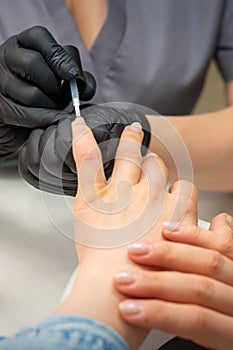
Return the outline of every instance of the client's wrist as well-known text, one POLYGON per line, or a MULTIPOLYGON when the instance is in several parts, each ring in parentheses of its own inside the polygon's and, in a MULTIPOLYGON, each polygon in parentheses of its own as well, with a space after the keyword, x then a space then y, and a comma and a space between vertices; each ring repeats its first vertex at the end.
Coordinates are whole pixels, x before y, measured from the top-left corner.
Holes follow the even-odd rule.
POLYGON ((104 250, 91 249, 83 254, 80 265, 78 274, 71 292, 62 305, 59 306, 55 313, 68 314, 73 314, 82 315, 99 321, 109 326, 119 333, 126 341, 129 345, 131 349, 137 349, 148 333, 143 330, 137 330, 135 333, 135 327, 131 326, 121 319, 119 315, 118 308, 119 302, 125 299, 113 286, 113 277, 116 272, 122 269, 129 269, 134 264, 128 260, 126 248, 104 250))

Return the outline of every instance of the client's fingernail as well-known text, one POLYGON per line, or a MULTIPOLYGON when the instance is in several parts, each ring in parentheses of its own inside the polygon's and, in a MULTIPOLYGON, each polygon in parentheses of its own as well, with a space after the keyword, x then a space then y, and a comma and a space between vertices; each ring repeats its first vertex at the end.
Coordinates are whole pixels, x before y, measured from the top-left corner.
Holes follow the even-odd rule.
POLYGON ((154 157, 158 158, 158 155, 157 154, 152 152, 148 152, 145 157, 154 157))
POLYGON ((140 123, 139 122, 135 122, 131 124, 130 127, 131 130, 139 134, 141 133, 142 129, 142 127, 140 123))
POLYGON ((163 222, 164 231, 169 234, 170 233, 176 232, 175 233, 180 231, 180 226, 178 222, 163 222))
POLYGON ((80 117, 76 117, 74 121, 76 125, 77 124, 79 125, 82 124, 86 125, 86 123, 83 117, 79 116, 80 117))
POLYGON ((114 279, 117 283, 122 284, 130 284, 136 281, 137 277, 137 275, 127 272, 119 272, 114 275, 114 279))
POLYGON ((119 308, 122 314, 129 315, 135 315, 141 313, 143 311, 143 307, 142 304, 136 303, 134 302, 124 301, 119 304, 119 308))
POLYGON ((152 250, 152 245, 148 243, 133 243, 128 246, 128 251, 133 254, 140 255, 142 255, 150 253, 152 250))
POLYGON ((229 215, 227 215, 226 220, 227 223, 229 227, 233 230, 233 217, 229 215))

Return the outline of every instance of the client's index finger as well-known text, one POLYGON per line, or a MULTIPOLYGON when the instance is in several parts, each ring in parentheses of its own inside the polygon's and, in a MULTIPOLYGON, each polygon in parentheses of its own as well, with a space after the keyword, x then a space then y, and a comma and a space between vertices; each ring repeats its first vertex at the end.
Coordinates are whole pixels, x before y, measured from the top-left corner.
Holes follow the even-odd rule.
POLYGON ((91 130, 87 125, 85 121, 82 117, 77 117, 72 124, 72 135, 73 139, 72 146, 73 154, 76 165, 78 176, 79 187, 81 187, 82 191, 88 190, 89 186, 93 186, 94 184, 102 186, 106 186, 106 180, 103 168, 101 152, 97 144, 93 134, 91 130))

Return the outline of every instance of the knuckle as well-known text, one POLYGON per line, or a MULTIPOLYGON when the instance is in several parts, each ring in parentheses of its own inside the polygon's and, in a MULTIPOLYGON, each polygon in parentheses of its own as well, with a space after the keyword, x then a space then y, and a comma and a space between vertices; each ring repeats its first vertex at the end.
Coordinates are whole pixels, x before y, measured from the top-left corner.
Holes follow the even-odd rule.
POLYGON ((199 306, 194 306, 190 318, 190 324, 189 324, 192 331, 192 333, 194 333, 200 337, 206 334, 209 328, 209 316, 206 310, 199 306))
POLYGON ((36 51, 31 50, 29 55, 29 52, 27 55, 21 56, 22 63, 23 67, 26 72, 29 71, 33 68, 35 68, 40 64, 41 60, 41 55, 36 51))
POLYGON ((93 149, 88 152, 84 150, 83 151, 81 154, 81 158, 86 161, 96 161, 98 158, 100 154, 99 148, 95 147, 93 149))
POLYGON ((85 201, 84 199, 83 201, 82 194, 81 196, 80 191, 77 192, 79 193, 77 193, 74 205, 74 218, 77 219, 79 218, 79 214, 83 211, 85 211, 87 208, 88 207, 86 202, 85 201))
POLYGON ((233 241, 232 237, 226 236, 228 237, 223 237, 223 238, 220 244, 219 245, 219 251, 223 253, 225 255, 232 255, 233 253, 233 241))
POLYGON ((209 256, 207 262, 207 270, 208 270, 210 274, 215 275, 217 274, 221 267, 222 263, 222 256, 217 252, 213 251, 209 256))
POLYGON ((201 242, 202 230, 200 227, 193 225, 189 225, 191 226, 187 228, 187 232, 188 234, 195 243, 198 243, 200 240, 201 242))
POLYGON ((186 214, 187 216, 192 215, 193 215, 194 211, 195 213, 196 205, 191 197, 191 191, 190 194, 186 195, 182 195, 181 201, 186 204, 185 214, 186 214))
POLYGON ((151 199, 157 201, 160 197, 161 199, 161 197, 164 192, 164 187, 161 183, 155 182, 147 182, 149 183, 148 187, 149 185, 150 197, 151 199))
POLYGON ((67 57, 68 55, 61 46, 58 45, 60 44, 57 44, 53 46, 53 49, 49 55, 47 55, 46 59, 48 62, 49 63, 53 64, 57 69, 58 71, 62 69, 62 64, 63 66, 64 61, 67 57))
POLYGON ((27 97, 29 105, 31 105, 36 106, 40 100, 41 98, 41 94, 38 88, 34 86, 32 86, 28 91, 28 95, 27 97))
POLYGON ((32 39, 38 40, 38 38, 43 37, 48 33, 49 33, 47 29, 44 27, 39 25, 35 25, 37 26, 33 26, 29 31, 31 40, 32 39))
POLYGON ((170 265, 174 260, 174 254, 173 245, 168 242, 162 242, 159 246, 159 251, 156 249, 156 245, 155 248, 156 254, 159 255, 161 263, 167 265, 167 264, 170 265))
POLYGON ((194 294, 196 298, 199 302, 203 302, 208 299, 211 294, 213 290, 213 286, 211 282, 208 278, 202 277, 197 277, 193 279, 193 288, 194 294))
POLYGON ((20 46, 30 48, 33 42, 37 42, 39 41, 43 42, 44 39, 47 35, 48 37, 49 32, 45 27, 38 25, 36 25, 31 28, 27 29, 19 34, 17 36, 17 40, 20 45, 20 46))
MULTIPOLYGON (((98 148, 96 147, 89 151, 89 152, 79 147, 79 149, 77 153, 76 154, 76 158, 78 162, 80 175, 84 176, 85 178, 85 173, 88 172, 92 171, 91 169, 95 168, 96 169, 100 169, 101 167, 100 156, 100 152, 98 148)), ((95 174, 92 175, 95 176, 95 174)))
POLYGON ((124 142, 121 142, 116 155, 116 159, 121 159, 126 160, 132 163, 137 165, 141 165, 141 160, 142 158, 140 150, 137 144, 130 142, 131 143, 126 142, 122 141, 124 142))

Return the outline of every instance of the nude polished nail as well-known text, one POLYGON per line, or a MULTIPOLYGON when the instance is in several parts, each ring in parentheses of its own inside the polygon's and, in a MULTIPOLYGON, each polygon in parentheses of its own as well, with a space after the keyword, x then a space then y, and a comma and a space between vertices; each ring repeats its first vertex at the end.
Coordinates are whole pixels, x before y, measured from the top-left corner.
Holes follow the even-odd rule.
POLYGON ((78 116, 80 117, 76 117, 75 120, 75 124, 80 125, 86 125, 86 123, 84 119, 85 118, 78 116))
POLYGON ((142 304, 128 301, 124 301, 119 304, 120 312, 121 310, 122 314, 129 315, 135 315, 141 313, 143 311, 143 307, 142 304))
POLYGON ((131 124, 130 127, 131 130, 139 134, 141 133, 142 129, 142 127, 140 123, 139 122, 135 122, 131 124))
POLYGON ((180 226, 178 222, 163 222, 163 225, 165 232, 169 234, 170 233, 174 233, 172 232, 176 233, 180 231, 180 226))
POLYGON ((126 285, 131 284, 135 282, 137 278, 137 275, 133 274, 134 273, 124 272, 119 272, 114 275, 114 280, 119 284, 124 284, 126 285))
POLYGON ((152 250, 152 245, 148 243, 133 243, 128 246, 128 251, 133 254, 138 255, 142 255, 150 253, 152 250))

